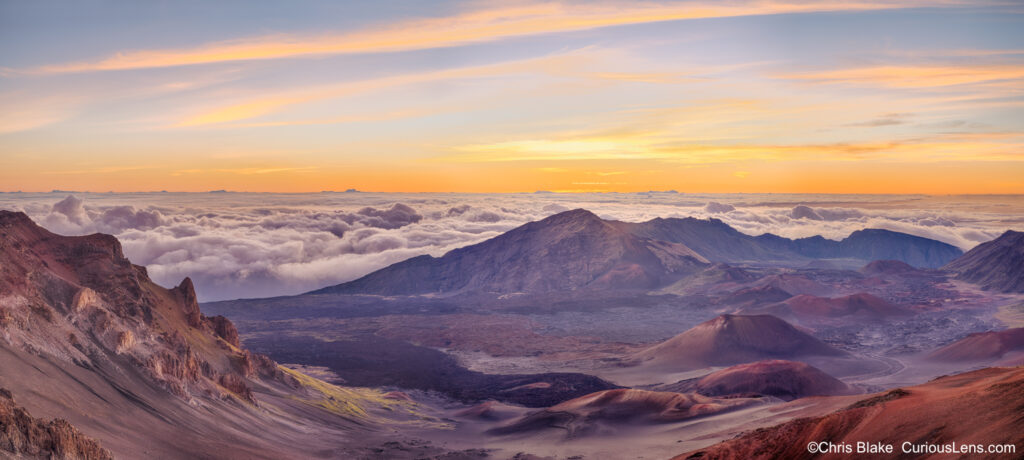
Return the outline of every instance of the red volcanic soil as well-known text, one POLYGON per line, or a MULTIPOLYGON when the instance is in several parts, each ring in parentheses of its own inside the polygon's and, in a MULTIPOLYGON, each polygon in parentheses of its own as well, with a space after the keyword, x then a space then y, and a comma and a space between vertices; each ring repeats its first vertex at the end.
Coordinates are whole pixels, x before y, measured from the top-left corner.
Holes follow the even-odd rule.
POLYGON ((842 297, 828 298, 806 295, 801 295, 790 298, 777 305, 766 308, 763 312, 786 317, 793 317, 801 320, 812 318, 831 318, 851 316, 857 316, 867 318, 882 318, 898 316, 906 316, 912 313, 898 306, 873 295, 865 293, 858 293, 842 297))
POLYGON ((960 361, 980 361, 1000 358, 1007 353, 1013 351, 1024 351, 1024 328, 1014 328, 996 332, 992 331, 971 334, 964 338, 953 343, 938 349, 928 355, 928 359, 935 361, 955 362, 960 361))
POLYGON ((728 396, 756 394, 774 396, 788 401, 808 396, 819 396, 849 394, 850 388, 841 381, 816 368, 804 363, 781 360, 767 360, 733 366, 710 374, 702 378, 684 382, 679 388, 672 388, 676 391, 692 391, 708 396, 728 396))
POLYGON ((694 368, 717 365, 729 365, 768 359, 815 355, 820 356, 844 356, 845 353, 830 346, 774 316, 768 315, 722 315, 663 342, 636 353, 635 357, 646 364, 675 367, 679 369, 694 368))
POLYGON ((601 424, 627 424, 631 425, 674 422, 721 413, 761 403, 757 400, 745 398, 718 399, 692 393, 659 392, 633 389, 617 389, 597 392, 580 397, 525 416, 508 425, 492 429, 487 433, 503 435, 529 432, 551 428, 565 429, 570 437, 578 437, 591 433, 601 424))
MULTIPOLYGON (((855 446, 858 441, 892 444, 894 449, 892 454, 864 455, 864 458, 906 458, 901 449, 903 442, 941 444, 1014 444, 1018 450, 1017 454, 987 455, 967 455, 968 458, 1019 458, 1019 450, 1024 444, 1024 432, 1021 428, 1021 415, 1024 408, 1024 368, 990 368, 953 376, 943 377, 922 385, 894 390, 860 401, 843 410, 821 417, 797 419, 774 427, 755 430, 744 435, 697 451, 682 454, 674 459, 849 459, 852 455, 843 453, 812 454, 806 449, 810 442, 829 441, 834 444, 847 443, 855 446)), ((947 455, 913 456, 913 458, 951 458, 947 455)))

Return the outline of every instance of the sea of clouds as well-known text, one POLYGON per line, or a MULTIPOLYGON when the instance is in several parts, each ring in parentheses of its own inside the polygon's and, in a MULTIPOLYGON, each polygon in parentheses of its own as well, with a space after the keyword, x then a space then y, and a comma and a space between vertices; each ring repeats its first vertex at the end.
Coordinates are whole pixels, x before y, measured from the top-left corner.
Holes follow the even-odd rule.
POLYGON ((768 232, 792 238, 819 235, 838 240, 861 228, 882 228, 940 240, 967 250, 1010 229, 1024 230, 1024 200, 1019 196, 967 196, 953 197, 849 195, 702 195, 661 192, 625 194, 400 194, 366 193, 262 194, 252 193, 54 193, 0 193, 0 209, 23 211, 45 228, 60 234, 77 235, 101 232, 118 236, 128 257, 136 264, 145 265, 153 279, 164 286, 176 285, 186 276, 192 277, 201 301, 290 295, 348 281, 393 263, 422 254, 438 256, 454 248, 482 241, 529 221, 574 208, 586 208, 607 219, 642 221, 657 217, 718 218, 744 233, 756 235, 768 232))

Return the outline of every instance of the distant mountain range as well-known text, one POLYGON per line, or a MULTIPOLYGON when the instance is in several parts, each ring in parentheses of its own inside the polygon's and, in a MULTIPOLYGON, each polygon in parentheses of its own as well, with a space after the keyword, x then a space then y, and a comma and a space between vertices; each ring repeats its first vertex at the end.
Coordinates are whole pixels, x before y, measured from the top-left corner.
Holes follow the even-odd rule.
POLYGON ((561 291, 582 288, 653 288, 676 280, 708 265, 708 260, 684 245, 641 237, 626 231, 585 210, 579 209, 557 214, 536 222, 525 224, 487 241, 453 250, 439 258, 420 256, 395 264, 351 282, 318 290, 313 293, 361 293, 393 295, 467 291, 480 291, 504 293, 561 291))
POLYGON ((684 244, 711 261, 732 263, 751 262, 797 262, 818 259, 857 259, 867 261, 888 259, 901 261, 913 266, 925 268, 937 268, 961 255, 962 251, 954 246, 934 240, 882 229, 866 229, 857 231, 840 241, 831 240, 818 236, 796 239, 790 239, 771 234, 764 234, 756 237, 741 233, 718 219, 674 218, 657 218, 643 223, 614 222, 613 225, 635 234, 654 239, 684 244))
POLYGON ((402 295, 463 292, 532 293, 583 289, 650 289, 664 286, 706 267, 713 262, 779 264, 797 266, 819 259, 855 259, 865 263, 878 259, 895 260, 921 267, 938 267, 963 254, 958 248, 935 240, 879 229, 859 230, 839 242, 816 236, 794 240, 768 234, 755 237, 744 234, 716 219, 702 220, 691 218, 655 219, 641 223, 607 221, 586 210, 576 209, 523 225, 487 241, 453 250, 439 258, 424 255, 391 265, 354 281, 317 290, 313 294, 338 293, 355 294, 402 295))
POLYGON ((977 284, 987 289, 1003 292, 1024 292, 1024 232, 1008 231, 996 239, 979 245, 969 251, 961 257, 951 262, 943 268, 957 274, 956 278, 977 284))

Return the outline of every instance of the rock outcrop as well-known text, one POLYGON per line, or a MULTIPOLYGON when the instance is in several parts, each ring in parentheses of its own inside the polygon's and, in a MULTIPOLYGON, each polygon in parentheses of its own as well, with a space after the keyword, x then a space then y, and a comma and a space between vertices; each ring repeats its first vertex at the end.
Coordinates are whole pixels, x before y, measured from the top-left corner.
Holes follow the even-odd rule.
POLYGON ((217 315, 218 316, 207 317, 203 316, 202 321, 210 327, 215 335, 219 337, 229 344, 237 348, 241 348, 239 336, 237 329, 232 322, 223 316, 217 315))
POLYGON ((57 419, 46 421, 34 417, 24 408, 16 404, 10 392, 5 389, 0 389, 0 453, 20 458, 66 460, 113 460, 113 456, 96 441, 84 435, 64 419, 57 419))
MULTIPOLYGON (((380 401, 282 368, 270 358, 241 348, 236 327, 226 318, 201 314, 192 282, 188 278, 169 290, 150 281, 146 269, 127 261, 117 240, 109 235, 60 236, 39 227, 21 212, 0 211, 0 385, 9 388, 22 406, 35 413, 58 414, 121 458, 191 458, 266 459, 335 456, 345 458, 354 455, 346 446, 354 428, 372 424, 366 411, 379 409, 380 401)), ((29 418, 26 411, 0 396, 0 457, 72 459, 108 459, 111 455, 63 421, 43 422, 29 418)), ((411 403, 390 401, 391 406, 411 403)))
POLYGON ((238 331, 225 317, 206 317, 201 314, 192 281, 187 277, 175 288, 165 289, 152 282, 143 267, 132 265, 124 256, 119 241, 108 235, 97 234, 79 237, 58 236, 42 229, 21 213, 0 211, 0 313, 4 342, 28 350, 44 353, 82 365, 97 367, 132 365, 174 395, 186 399, 201 395, 239 396, 251 400, 251 393, 242 389, 246 378, 256 374, 234 368, 230 363, 242 359, 253 360, 253 354, 240 349, 238 331), (222 391, 221 380, 232 382, 228 392, 222 391), (219 338, 232 346, 215 346, 219 338))

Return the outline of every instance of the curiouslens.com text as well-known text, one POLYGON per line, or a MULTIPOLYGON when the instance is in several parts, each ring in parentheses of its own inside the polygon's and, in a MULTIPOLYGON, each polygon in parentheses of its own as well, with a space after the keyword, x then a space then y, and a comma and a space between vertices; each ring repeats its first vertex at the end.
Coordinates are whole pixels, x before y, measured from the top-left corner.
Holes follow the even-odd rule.
POLYGON ((881 442, 846 442, 812 441, 807 446, 808 452, 814 454, 891 454, 895 453, 914 454, 1014 454, 1018 451, 1014 444, 979 444, 951 442, 947 443, 923 443, 905 442, 893 444, 881 442))

